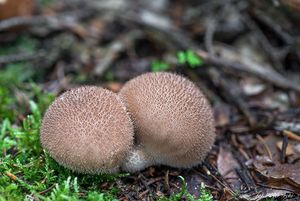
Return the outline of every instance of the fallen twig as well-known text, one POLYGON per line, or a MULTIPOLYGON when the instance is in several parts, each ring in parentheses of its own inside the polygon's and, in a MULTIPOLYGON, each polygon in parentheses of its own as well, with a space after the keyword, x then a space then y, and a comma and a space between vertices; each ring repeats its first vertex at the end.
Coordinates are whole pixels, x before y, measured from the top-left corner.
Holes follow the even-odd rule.
POLYGON ((119 53, 125 49, 128 45, 133 43, 133 41, 141 36, 141 32, 135 31, 133 31, 126 34, 120 38, 114 41, 110 44, 106 53, 103 58, 99 59, 94 69, 94 74, 98 76, 102 75, 105 70, 110 66, 116 57, 118 53, 119 53))
POLYGON ((56 185, 56 183, 55 183, 50 186, 50 187, 43 191, 39 192, 40 195, 43 195, 47 193, 53 189, 56 185))
POLYGON ((214 69, 210 69, 209 72, 209 74, 211 78, 217 86, 221 88, 224 93, 224 98, 225 98, 229 101, 234 103, 237 107, 245 116, 247 120, 251 127, 255 127, 256 123, 256 121, 252 114, 251 113, 245 101, 243 100, 242 95, 239 91, 240 91, 238 88, 234 87, 235 85, 231 83, 220 75, 219 71, 217 71, 214 69))
POLYGON ((83 9, 79 10, 71 11, 68 12, 60 13, 56 15, 48 16, 41 15, 35 16, 25 16, 15 17, 0 21, 0 31, 2 31, 10 29, 19 26, 26 26, 30 25, 31 26, 36 25, 47 24, 51 26, 56 27, 64 25, 68 25, 72 24, 79 19, 86 17, 90 15, 91 15, 90 9, 83 9))
POLYGON ((288 143, 288 137, 289 136, 285 135, 284 134, 283 141, 281 149, 280 159, 281 163, 284 163, 285 162, 286 154, 288 143))
POLYGON ((8 172, 5 172, 8 177, 14 181, 17 181, 18 179, 19 178, 15 175, 7 171, 8 172))
POLYGON ((293 82, 285 78, 280 74, 270 68, 271 67, 261 65, 249 59, 244 57, 244 58, 238 53, 221 46, 222 47, 219 47, 220 52, 230 51, 230 53, 233 57, 234 58, 229 58, 225 56, 220 56, 218 57, 213 55, 209 55, 208 53, 204 51, 199 49, 197 50, 197 54, 201 57, 207 62, 218 66, 221 66, 230 70, 239 71, 247 73, 249 73, 271 83, 276 86, 285 89, 290 89, 294 90, 299 93, 300 93, 300 85, 293 82))
POLYGON ((272 153, 268 145, 263 138, 259 135, 257 135, 257 139, 261 142, 265 149, 271 161, 273 160, 272 153))
POLYGON ((295 140, 299 142, 300 142, 300 136, 292 132, 293 131, 284 130, 283 133, 284 135, 288 136, 288 138, 295 140))
POLYGON ((165 23, 158 23, 156 24, 146 18, 144 13, 130 12, 120 13, 116 13, 117 16, 123 19, 139 24, 148 28, 156 30, 163 34, 165 40, 170 40, 176 43, 179 49, 193 49, 201 57, 207 62, 230 70, 244 72, 248 73, 261 79, 271 83, 276 86, 285 89, 290 89, 294 90, 300 94, 300 84, 295 83, 287 79, 280 74, 275 71, 271 68, 257 63, 247 58, 243 57, 238 53, 233 51, 228 48, 224 47, 220 47, 218 48, 224 51, 228 51, 232 54, 233 58, 225 57, 221 57, 210 55, 205 51, 200 48, 184 31, 180 30, 174 25, 168 19, 163 16, 159 16, 152 12, 148 11, 147 17, 152 15, 164 22, 165 23))
POLYGON ((5 64, 9 63, 16 62, 24 61, 33 60, 37 58, 44 57, 46 54, 46 52, 42 50, 35 53, 21 53, 9 55, 3 56, 0 57, 0 64, 5 64))

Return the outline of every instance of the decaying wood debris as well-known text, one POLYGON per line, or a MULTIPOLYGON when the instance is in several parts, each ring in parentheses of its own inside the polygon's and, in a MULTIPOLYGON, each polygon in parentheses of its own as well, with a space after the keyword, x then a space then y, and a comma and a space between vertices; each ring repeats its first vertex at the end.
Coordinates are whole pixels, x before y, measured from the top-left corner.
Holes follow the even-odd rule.
POLYGON ((22 52, 6 55, 0 55, 0 69, 6 64, 22 61, 32 62, 37 70, 48 72, 41 85, 44 89, 59 94, 69 88, 86 83, 94 83, 103 85, 117 91, 125 81, 137 75, 151 70, 151 62, 157 58, 170 64, 170 70, 188 76, 206 93, 214 108, 217 130, 217 141, 203 164, 196 168, 188 170, 175 169, 167 167, 152 167, 138 173, 123 178, 113 183, 102 184, 101 188, 106 189, 115 186, 121 189, 119 200, 153 200, 153 196, 168 195, 179 191, 182 184, 179 175, 185 178, 189 192, 199 197, 199 188, 203 181, 217 200, 243 199, 258 200, 269 197, 281 198, 287 200, 295 200, 300 194, 300 30, 300 7, 296 0, 268 1, 252 0, 201 0, 176 1, 162 0, 155 1, 139 0, 92 1, 74 0, 64 0, 45 10, 41 8, 30 16, 18 16, 0 21, 0 45, 13 42, 19 34, 25 34, 36 38, 39 42, 38 51, 33 53, 22 52), (176 56, 180 50, 192 50, 204 61, 204 65, 194 69, 178 63, 176 56), (76 82, 76 74, 80 74, 87 78, 83 83, 76 82), (108 73, 115 78, 112 82, 104 81, 108 73))

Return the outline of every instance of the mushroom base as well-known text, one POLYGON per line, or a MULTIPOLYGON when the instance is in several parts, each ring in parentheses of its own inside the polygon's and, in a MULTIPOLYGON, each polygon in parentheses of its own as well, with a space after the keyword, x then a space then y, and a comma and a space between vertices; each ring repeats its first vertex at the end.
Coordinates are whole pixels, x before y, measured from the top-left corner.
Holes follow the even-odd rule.
MULTIPOLYGON (((156 157, 154 153, 149 153, 149 152, 145 150, 145 148, 140 145, 133 148, 128 154, 121 166, 121 169, 124 171, 131 172, 135 172, 140 171, 150 166, 155 165, 164 165, 176 168, 188 169, 196 166, 201 164, 207 154, 208 153, 201 155, 204 156, 200 159, 192 161, 189 161, 183 162, 185 157, 171 157, 165 156, 162 154, 159 155, 159 157, 156 157)), ((211 149, 210 147, 209 150, 211 149)))
POLYGON ((153 158, 152 157, 141 150, 140 147, 135 147, 128 153, 127 157, 120 168, 124 171, 130 172, 134 172, 142 170, 150 166, 155 164, 155 162, 153 158))

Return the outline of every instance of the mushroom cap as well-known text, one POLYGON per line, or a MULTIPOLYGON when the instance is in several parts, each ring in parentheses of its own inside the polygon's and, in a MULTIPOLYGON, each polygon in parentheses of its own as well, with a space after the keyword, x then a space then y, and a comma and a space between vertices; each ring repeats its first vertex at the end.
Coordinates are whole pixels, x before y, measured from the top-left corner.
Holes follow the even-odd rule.
POLYGON ((215 136, 215 129, 212 109, 204 95, 192 82, 185 78, 176 74, 159 72, 161 73, 147 73, 139 76, 127 82, 123 87, 119 93, 125 104, 134 124, 137 146, 143 147, 143 151, 153 157, 157 163, 182 168, 188 168, 199 164, 204 159, 214 142, 215 136))
POLYGON ((123 104, 117 94, 105 89, 98 87, 87 86, 69 90, 56 99, 50 106, 44 116, 41 129, 41 142, 43 146, 58 163, 77 172, 84 173, 99 173, 116 172, 133 144, 133 127, 132 122, 123 104))

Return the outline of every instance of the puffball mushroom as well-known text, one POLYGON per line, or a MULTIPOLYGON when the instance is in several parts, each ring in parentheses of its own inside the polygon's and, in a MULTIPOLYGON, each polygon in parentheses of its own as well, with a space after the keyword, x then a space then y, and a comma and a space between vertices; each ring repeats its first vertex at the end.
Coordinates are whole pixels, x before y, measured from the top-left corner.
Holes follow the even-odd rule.
POLYGON ((117 172, 121 163, 127 154, 133 144, 133 127, 132 122, 125 108, 117 94, 105 89, 98 87, 87 86, 69 90, 56 99, 50 106, 44 116, 41 129, 41 142, 43 146, 58 163, 77 172, 84 173, 104 173, 117 172))
POLYGON ((120 91, 119 94, 126 106, 134 124, 136 144, 134 149, 131 150, 126 161, 122 165, 123 170, 134 172, 145 168, 154 164, 159 164, 182 168, 189 168, 200 164, 214 143, 215 135, 215 128, 212 110, 207 100, 201 91, 189 80, 181 76, 170 73, 146 73, 127 82, 120 91))

